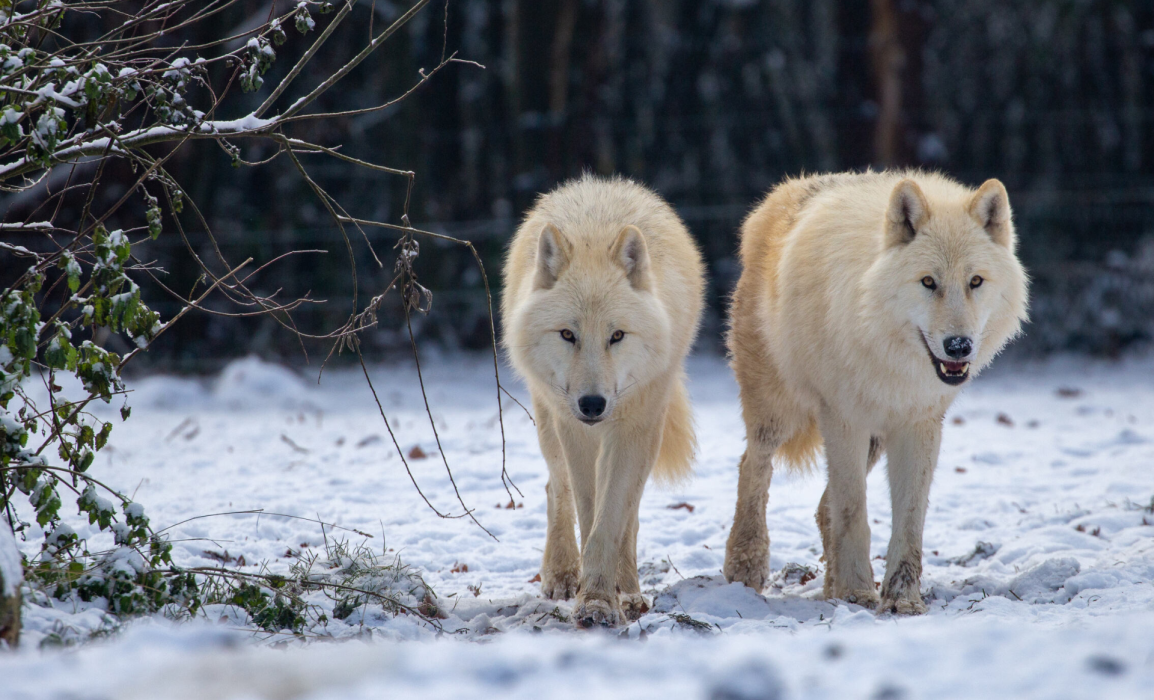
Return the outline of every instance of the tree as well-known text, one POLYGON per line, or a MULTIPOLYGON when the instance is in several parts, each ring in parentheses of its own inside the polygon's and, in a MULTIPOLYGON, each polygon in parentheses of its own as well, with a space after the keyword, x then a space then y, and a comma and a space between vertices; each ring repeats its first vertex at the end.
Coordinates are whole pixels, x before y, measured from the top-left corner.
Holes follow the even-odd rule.
POLYGON ((235 265, 217 247, 204 215, 165 166, 185 144, 208 141, 225 150, 236 167, 247 166, 235 141, 263 138, 294 165, 343 235, 354 276, 353 313, 337 331, 312 336, 359 353, 358 333, 372 326, 389 290, 398 290, 404 311, 427 310, 431 295, 417 281, 411 265, 419 250, 406 208, 398 224, 354 218, 309 175, 300 155, 325 155, 344 164, 413 180, 415 173, 369 163, 293 135, 294 124, 379 111, 399 103, 457 58, 443 52, 438 64, 416 76, 410 90, 382 104, 337 112, 310 111, 319 99, 431 1, 418 0, 342 65, 291 102, 288 91, 353 8, 356 0, 272 2, 250 28, 197 45, 171 46, 164 38, 236 5, 239 0, 188 0, 129 2, 115 0, 0 2, 0 188, 34 197, 36 204, 26 220, 0 224, 0 232, 35 233, 40 243, 35 250, 0 242, 0 249, 28 265, 0 294, 0 509, 18 534, 30 529, 14 505, 18 493, 28 502, 24 511, 45 532, 40 554, 26 565, 30 576, 57 597, 104 598, 111 613, 134 614, 172 606, 194 612, 200 602, 200 580, 172 563, 169 543, 151 528, 143 508, 89 474, 96 453, 106 445, 113 425, 85 410, 92 401, 122 401, 121 420, 130 418, 121 375, 126 365, 179 320, 216 293, 238 308, 232 315, 265 315, 298 333, 291 312, 314 301, 306 297, 285 301, 253 291, 248 280, 276 260, 252 270, 251 258, 235 265), (347 230, 375 226, 400 232, 393 283, 361 308, 356 300, 355 255, 347 230), (204 286, 182 294, 165 286, 161 274, 140 252, 164 233, 169 221, 197 263, 204 286), (254 111, 225 120, 237 92, 257 92, 291 31, 305 36, 317 31, 317 16, 336 12, 254 111), (114 547, 95 553, 60 516, 65 497, 93 524, 112 535, 114 547), (165 320, 142 300, 139 282, 148 279, 181 302, 180 310, 165 320), (131 167, 132 181, 112 206, 102 207, 96 193, 108 184, 107 172, 117 163, 131 167), (185 218, 204 228, 216 258, 203 258, 190 243, 185 218), (115 214, 123 219, 131 201, 143 212, 133 226, 110 230, 106 224, 115 214), (58 377, 75 376, 84 394, 64 400, 58 377), (133 349, 121 355, 103 347, 110 333, 125 337, 133 349), (102 28, 96 38, 75 39, 74 20, 102 28), (47 405, 39 405, 26 387, 39 378, 47 389, 47 405), (79 217, 65 218, 65 201, 80 201, 79 217))

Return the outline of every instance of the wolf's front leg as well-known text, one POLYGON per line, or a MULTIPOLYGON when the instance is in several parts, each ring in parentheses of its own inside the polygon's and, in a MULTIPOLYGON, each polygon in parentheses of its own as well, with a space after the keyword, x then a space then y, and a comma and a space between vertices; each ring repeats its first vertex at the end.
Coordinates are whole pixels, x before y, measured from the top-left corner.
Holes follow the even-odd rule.
POLYGON ((551 599, 568 599, 576 595, 580 569, 580 554, 574 530, 575 525, 574 498, 569 476, 569 472, 554 421, 547 406, 542 402, 534 401, 534 410, 536 415, 540 446, 549 470, 549 480, 546 485, 548 522, 545 547, 541 570, 541 590, 544 597, 551 599))
POLYGON ((878 612, 895 612, 901 614, 921 614, 927 611, 920 592, 920 580, 922 569, 922 541, 929 491, 940 448, 941 426, 939 420, 905 426, 893 433, 889 447, 888 476, 891 491, 893 527, 886 560, 886 573, 881 590, 881 604, 878 612))
POLYGON ((828 540, 830 548, 825 554, 827 569, 824 591, 827 598, 836 598, 872 608, 879 602, 869 556, 870 536, 866 503, 866 478, 870 435, 846 422, 842 417, 827 409, 821 413, 820 426, 826 446, 829 475, 829 482, 826 490, 828 519, 828 540))
POLYGON ((636 538, 638 529, 638 516, 635 510, 631 517, 619 550, 617 577, 617 586, 620 596, 620 601, 624 617, 631 621, 636 620, 650 610, 649 603, 641 592, 637 563, 637 557, 636 538))
MULTIPOLYGON (((652 420, 651 415, 644 425, 611 425, 603 442, 596 469, 596 495, 594 520, 588 538, 583 542, 581 580, 574 618, 582 627, 613 626, 621 622, 622 614, 618 593, 619 569, 622 548, 627 540, 631 523, 636 522, 639 505, 645 483, 657 457, 661 436, 661 423, 652 420)), ((632 579, 636 580, 635 555, 634 550, 632 579)))

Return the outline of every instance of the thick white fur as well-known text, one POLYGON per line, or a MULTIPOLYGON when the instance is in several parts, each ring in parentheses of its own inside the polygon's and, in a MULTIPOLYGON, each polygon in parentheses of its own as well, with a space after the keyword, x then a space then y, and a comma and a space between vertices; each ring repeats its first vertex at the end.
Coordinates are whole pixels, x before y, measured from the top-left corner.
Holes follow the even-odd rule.
POLYGON ((769 573, 769 541, 765 516, 773 459, 795 466, 808 464, 824 440, 830 478, 817 512, 826 562, 825 595, 889 611, 919 613, 925 610, 920 591, 922 533, 931 478, 938 458, 943 416, 960 389, 938 378, 933 357, 949 361, 942 342, 953 335, 972 338, 968 382, 1018 333, 1027 311, 1027 278, 1015 255, 1016 242, 1006 190, 994 179, 975 191, 941 175, 917 171, 814 176, 788 180, 773 190, 745 221, 741 236, 742 275, 732 301, 728 342, 740 389, 748 445, 740 465, 738 502, 723 569, 727 578, 761 590, 769 573), (894 523, 879 598, 870 564, 865 477, 884 449, 887 453, 894 523), (938 286, 933 291, 922 283, 927 276, 938 286), (983 279, 978 287, 970 287, 976 275, 983 279))
POLYGON ((547 538, 541 572, 543 593, 550 598, 578 597, 574 618, 581 624, 613 625, 648 609, 639 587, 636 553, 639 502, 648 477, 674 481, 689 474, 696 445, 683 370, 684 359, 695 336, 703 303, 703 264, 695 244, 677 215, 660 197, 632 181, 586 176, 542 196, 515 234, 506 263, 502 307, 505 344, 513 364, 530 389, 542 451, 549 469, 547 538), (604 419, 594 425, 583 424, 577 400, 588 394, 607 398, 604 419), (579 521, 582 548, 578 551, 573 520, 579 521), (618 343, 610 342, 616 330, 626 334, 618 343), (574 343, 562 338, 562 330, 573 333, 574 343))

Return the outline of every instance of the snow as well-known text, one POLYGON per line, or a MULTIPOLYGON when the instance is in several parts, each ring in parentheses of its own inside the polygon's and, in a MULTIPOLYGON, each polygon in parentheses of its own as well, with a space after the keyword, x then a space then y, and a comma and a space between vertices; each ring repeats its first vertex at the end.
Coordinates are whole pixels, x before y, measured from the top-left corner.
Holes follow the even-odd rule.
POLYGON ((21 111, 17 110, 10 106, 6 106, 3 111, 3 113, 0 117, 0 125, 4 125, 10 123, 16 123, 23 117, 23 113, 21 111))
MULTIPOLYGON (((53 230, 55 227, 53 223, 48 221, 43 221, 39 222, 20 222, 0 223, 0 230, 53 230)), ((10 108, 5 110, 4 115, 0 116, 0 124, 4 123, 11 111, 10 108)))
POLYGON ((48 99, 64 104, 74 109, 82 106, 81 103, 71 99, 70 95, 75 93, 78 89, 76 85, 71 83, 65 88, 64 92, 58 92, 54 83, 48 83, 47 85, 35 91, 38 96, 36 100, 32 102, 31 106, 38 106, 43 100, 48 99))
POLYGON ((201 130, 207 132, 236 133, 259 130, 268 126, 277 120, 260 118, 251 113, 241 118, 234 120, 222 120, 203 122, 200 126, 201 130))
MULTIPOLYGON (((501 457, 491 365, 483 358, 431 355, 422 363, 442 445, 464 499, 496 540, 463 519, 441 520, 416 496, 359 371, 327 369, 322 378, 249 358, 237 361, 212 380, 155 376, 129 382, 133 418, 117 427, 89 473, 133 496, 158 529, 198 516, 263 508, 265 512, 198 518, 170 528, 178 565, 216 565, 205 551, 245 558, 245 571, 287 571, 290 552, 323 551, 325 539, 344 538, 411 565, 436 593, 446 613, 443 636, 407 615, 394 618, 369 605, 342 621, 332 617, 332 600, 312 599, 331 619, 309 630, 310 638, 357 639, 372 643, 315 644, 251 631, 244 613, 225 605, 210 606, 200 621, 176 624, 157 616, 128 624, 119 634, 64 655, 37 646, 109 633, 116 622, 90 604, 26 605, 23 651, 0 657, 0 675, 14 696, 153 697, 160 682, 171 697, 371 698, 376 697, 592 697, 828 698, 839 697, 1146 697, 1154 683, 1154 481, 1154 356, 1110 363, 1068 357, 1031 363, 1002 360, 964 392, 949 413, 926 525, 923 589, 930 612, 920 618, 879 617, 857 606, 820 599, 824 568, 813 513, 824 485, 822 476, 776 475, 770 492, 771 586, 762 596, 720 577, 744 441, 735 383, 721 358, 693 357, 689 372, 701 448, 694 481, 666 490, 649 486, 642 503, 638 558, 643 588, 655 606, 641 621, 612 632, 576 631, 564 620, 572 604, 541 600, 536 576, 544 543, 546 475, 531 421, 507 399, 508 471, 521 490, 512 507, 500 481, 501 457), (316 519, 375 535, 369 538, 305 520, 316 519)), ((411 364, 372 369, 373 383, 404 452, 418 445, 430 458, 409 460, 418 483, 438 508, 460 515, 425 414, 411 364)), ((868 479, 875 575, 881 579, 891 522, 883 464, 868 479)), ((80 518, 70 522, 79 536, 100 543, 93 526, 80 518)), ((34 554, 41 534, 34 527, 22 549, 34 554)), ((525 392, 508 373, 505 384, 527 405, 525 392)), ((120 406, 96 407, 109 420, 120 406)))

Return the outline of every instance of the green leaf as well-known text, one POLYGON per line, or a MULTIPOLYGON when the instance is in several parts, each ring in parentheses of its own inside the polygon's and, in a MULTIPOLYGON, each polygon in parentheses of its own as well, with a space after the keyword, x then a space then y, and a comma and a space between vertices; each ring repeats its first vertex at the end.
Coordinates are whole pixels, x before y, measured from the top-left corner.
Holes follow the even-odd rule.
POLYGON ((162 211, 154 202, 153 206, 149 207, 146 212, 146 219, 150 235, 153 240, 156 240, 162 231, 162 211))
POLYGON ((67 285, 72 293, 78 292, 81 272, 81 268, 73 255, 69 251, 64 251, 60 260, 59 267, 64 270, 67 276, 67 285))
POLYGON ((89 425, 85 424, 81 426, 80 431, 77 437, 77 444, 83 446, 92 446, 94 437, 95 434, 93 428, 89 425))
POLYGON ((46 364, 53 369, 71 371, 75 369, 78 357, 78 351, 71 344, 68 337, 61 332, 56 334, 45 349, 44 359, 46 364))
POLYGON ((103 449, 106 444, 112 429, 112 423, 104 423, 104 424, 99 433, 96 435, 95 446, 97 450, 103 449))

